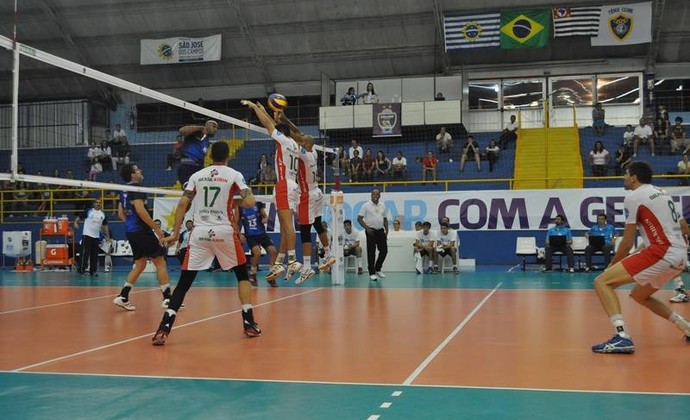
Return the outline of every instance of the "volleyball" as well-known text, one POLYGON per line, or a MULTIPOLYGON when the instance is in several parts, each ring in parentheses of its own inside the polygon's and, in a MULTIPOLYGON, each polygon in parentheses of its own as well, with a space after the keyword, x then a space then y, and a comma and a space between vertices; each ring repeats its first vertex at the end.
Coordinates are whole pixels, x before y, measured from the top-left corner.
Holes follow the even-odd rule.
POLYGON ((269 96, 268 100, 268 104, 271 109, 275 111, 282 111, 288 104, 287 99, 282 94, 274 93, 269 96))

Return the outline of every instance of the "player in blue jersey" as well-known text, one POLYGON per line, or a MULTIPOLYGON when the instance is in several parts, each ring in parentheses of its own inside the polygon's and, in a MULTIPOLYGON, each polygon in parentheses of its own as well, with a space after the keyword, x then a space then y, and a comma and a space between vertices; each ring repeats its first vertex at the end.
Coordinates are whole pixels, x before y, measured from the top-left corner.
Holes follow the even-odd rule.
POLYGON ((204 168, 204 160, 209 149, 210 145, 210 140, 218 130, 218 123, 213 120, 208 120, 204 126, 196 125, 188 125, 180 128, 179 133, 183 138, 183 142, 179 149, 181 156, 180 164, 178 168, 178 180, 183 187, 188 181, 191 175, 204 168))
MULTIPOLYGON (((147 260, 151 259, 157 270, 157 277, 163 296, 163 307, 167 308, 171 294, 170 286, 165 256, 167 252, 166 248, 162 247, 159 238, 164 239, 164 234, 160 227, 153 221, 146 206, 146 194, 141 192, 124 191, 120 193, 120 201, 118 207, 118 216, 125 224, 126 236, 131 247, 134 261, 134 266, 130 272, 120 293, 113 301, 114 304, 132 312, 136 309, 129 299, 129 293, 146 266, 147 260)), ((123 179, 128 185, 139 186, 143 179, 143 172, 134 164, 126 164, 121 167, 120 173, 123 179)))
MULTIPOLYGON (((269 265, 274 263, 276 259, 277 251, 271 239, 267 233, 265 227, 267 216, 264 203, 257 202, 251 209, 239 205, 234 213, 234 220, 236 225, 244 230, 244 235, 247 244, 252 254, 251 265, 249 272, 250 281, 253 285, 257 286, 257 278, 256 274, 260 259, 262 247, 269 254, 269 265)), ((277 287, 276 279, 267 279, 268 283, 273 287, 277 287)))

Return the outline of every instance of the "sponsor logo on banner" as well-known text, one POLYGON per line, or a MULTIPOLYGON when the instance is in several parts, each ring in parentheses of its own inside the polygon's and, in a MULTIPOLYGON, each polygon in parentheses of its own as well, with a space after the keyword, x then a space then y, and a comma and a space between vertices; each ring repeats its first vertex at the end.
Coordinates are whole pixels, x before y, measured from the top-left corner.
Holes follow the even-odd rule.
POLYGON ((392 103, 390 104, 373 104, 372 108, 373 112, 373 137, 401 136, 401 123, 400 119, 401 111, 401 103, 392 103))
POLYGON ((609 18, 609 27, 615 37, 622 41, 625 40, 632 31, 633 20, 632 16, 626 15, 621 13, 621 14, 616 15, 609 18))
POLYGON ((141 41, 141 46, 140 61, 142 65, 166 64, 175 63, 219 61, 221 58, 221 35, 214 35, 209 37, 199 38, 180 37, 154 40, 145 39, 141 41))
MULTIPOLYGON (((448 216, 451 221, 451 228, 463 231, 520 231, 543 230, 550 226, 557 214, 565 214, 568 225, 574 230, 585 230, 595 224, 599 214, 606 214, 609 222, 618 228, 623 228, 625 221, 623 202, 628 193, 622 188, 605 188, 601 189, 521 190, 456 191, 442 193, 437 192, 395 193, 382 192, 381 201, 386 209, 385 214, 391 224, 396 217, 403 216, 403 229, 411 231, 415 221, 426 220, 437 228, 440 218, 448 216)), ((370 200, 370 193, 345 193, 342 209, 344 219, 356 220, 362 206, 370 200)), ((690 187, 672 187, 667 190, 681 209, 684 217, 690 217, 690 187)), ((267 203, 268 222, 267 227, 268 232, 279 232, 277 213, 270 197, 256 198, 267 203)), ((156 198, 154 204, 154 218, 164 219, 165 215, 160 209, 173 209, 179 199, 173 198, 156 198)), ((323 219, 331 224, 330 211, 324 206, 323 219)), ((353 229, 361 229, 357 223, 353 223, 353 229)))

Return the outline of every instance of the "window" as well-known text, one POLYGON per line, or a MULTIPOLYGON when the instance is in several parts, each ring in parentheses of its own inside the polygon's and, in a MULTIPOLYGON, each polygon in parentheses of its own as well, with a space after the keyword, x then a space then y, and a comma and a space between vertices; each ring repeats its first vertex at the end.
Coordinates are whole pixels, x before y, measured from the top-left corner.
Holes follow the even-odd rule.
POLYGON ((597 77, 597 101, 606 104, 635 104, 640 102, 640 75, 603 75, 597 77))
POLYGON ((581 78, 557 79, 551 79, 551 88, 552 102, 553 106, 592 105, 593 95, 592 90, 594 77, 583 77, 581 78))
POLYGON ((523 107, 538 107, 541 99, 543 99, 543 83, 542 79, 519 79, 515 80, 504 80, 502 83, 502 88, 503 108, 509 109, 523 107))
POLYGON ((475 82, 469 81, 469 109, 484 109, 497 110, 499 107, 498 101, 499 83, 498 81, 492 82, 475 82))

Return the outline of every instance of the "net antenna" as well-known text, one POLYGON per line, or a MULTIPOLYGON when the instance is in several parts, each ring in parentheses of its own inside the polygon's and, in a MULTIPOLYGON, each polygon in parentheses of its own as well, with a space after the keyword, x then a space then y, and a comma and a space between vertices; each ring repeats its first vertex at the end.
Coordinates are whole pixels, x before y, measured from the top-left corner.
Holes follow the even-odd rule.
MULTIPOLYGON (((269 134, 265 128, 229 116, 127 81, 88 67, 62 58, 18 42, 14 40, 0 35, 0 47, 14 51, 14 63, 13 120, 11 177, 19 181, 42 182, 48 183, 55 178, 17 174, 18 152, 18 95, 19 73, 19 56, 22 55, 45 63, 98 81, 107 83, 121 89, 200 114, 215 120, 224 122, 269 136, 269 134)), ((107 189, 113 189, 154 193, 163 193, 171 195, 181 195, 182 191, 175 191, 152 188, 123 185, 116 185, 89 181, 88 185, 98 188, 107 189)), ((314 149, 327 153, 336 153, 335 149, 314 145, 314 149)), ((74 180, 74 182, 64 182, 65 185, 81 187, 86 186, 83 181, 74 180)), ((15 1, 15 20, 16 16, 16 0, 15 1)), ((0 174, 0 179, 4 178, 0 174)))

